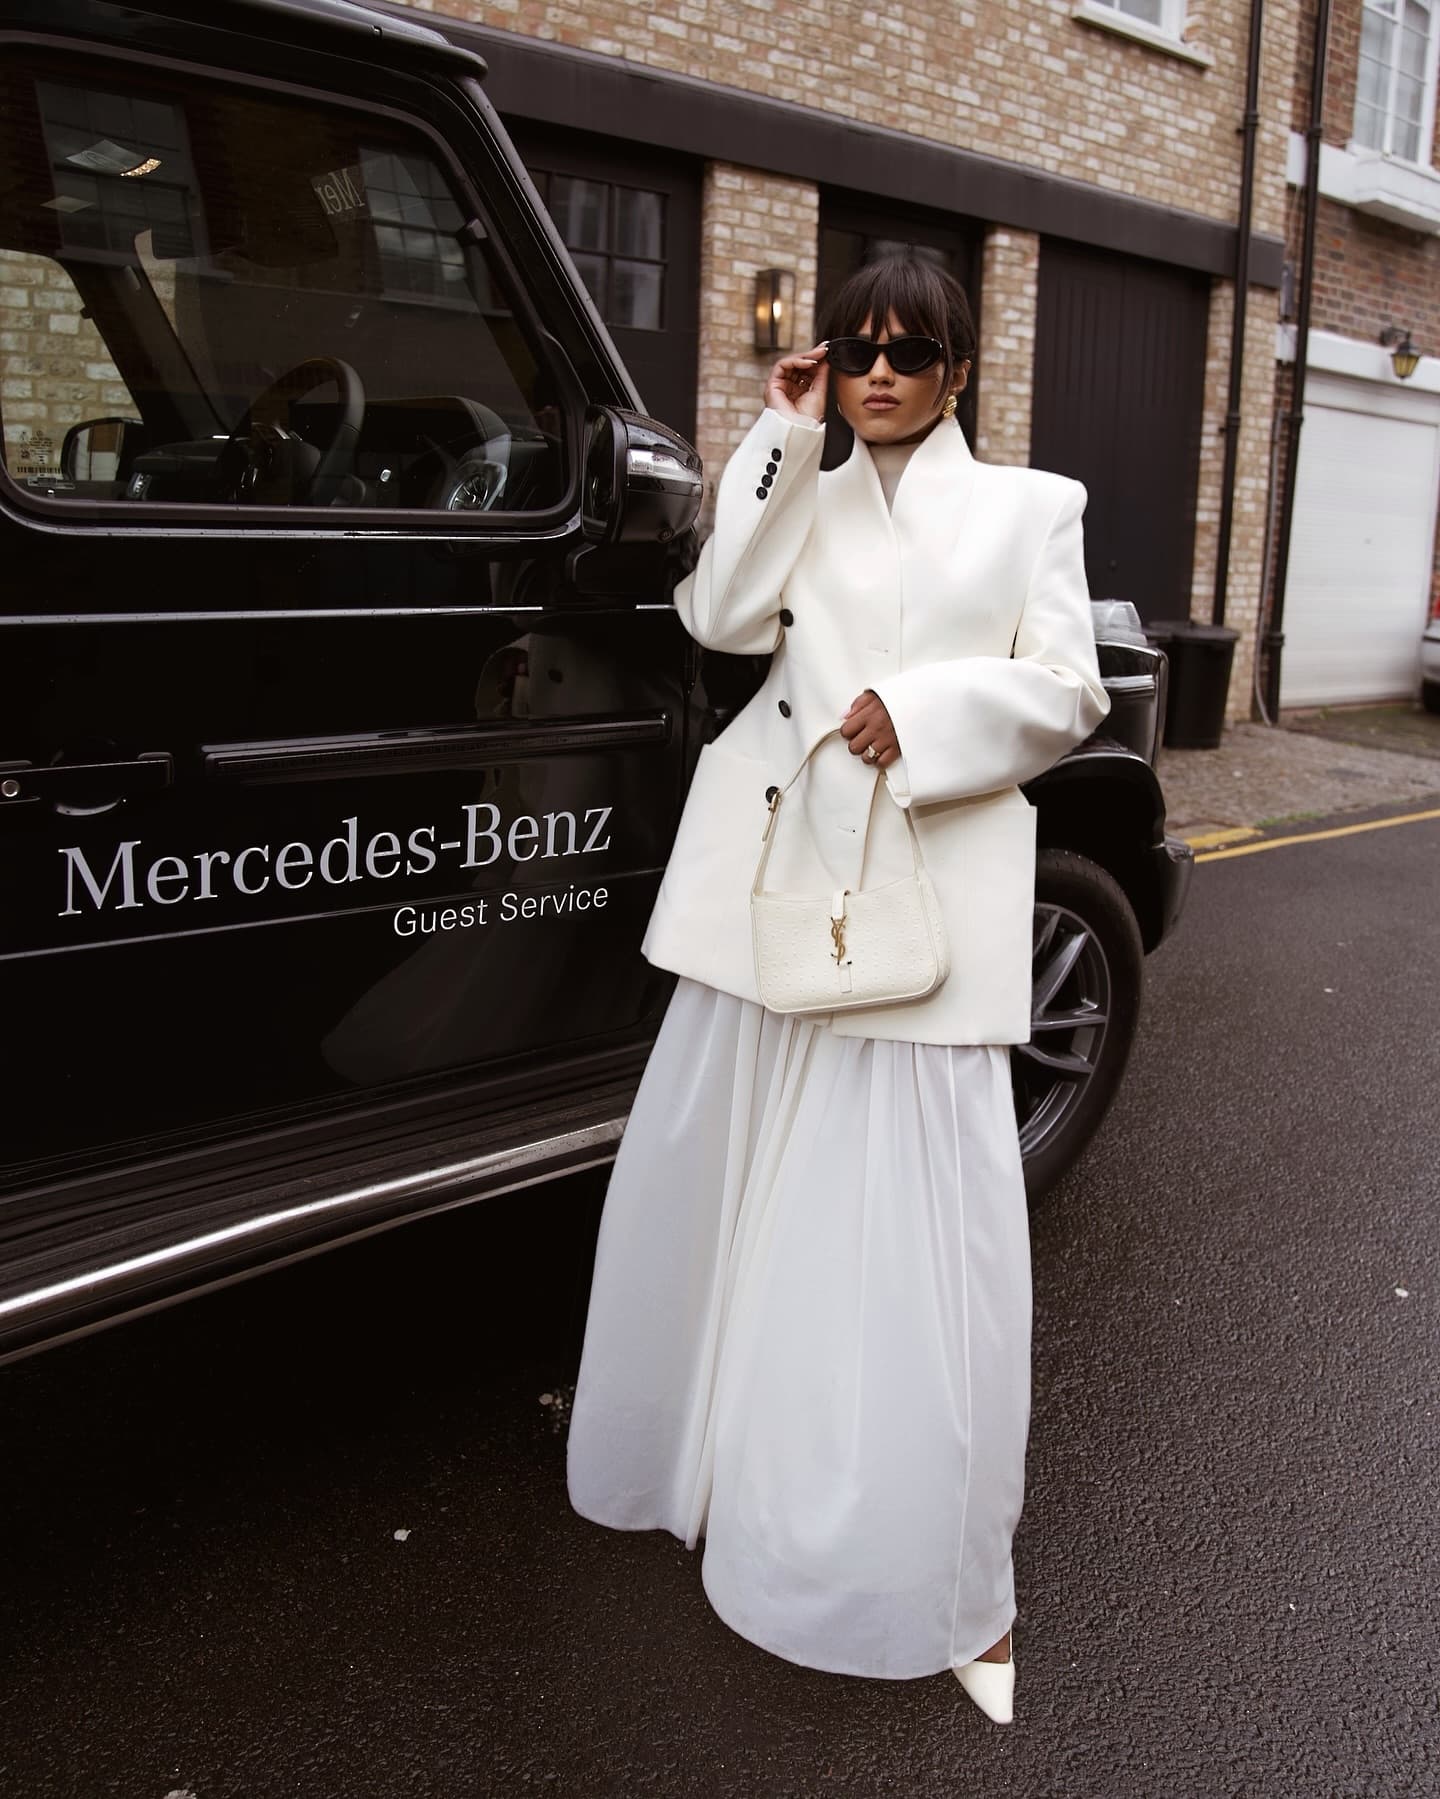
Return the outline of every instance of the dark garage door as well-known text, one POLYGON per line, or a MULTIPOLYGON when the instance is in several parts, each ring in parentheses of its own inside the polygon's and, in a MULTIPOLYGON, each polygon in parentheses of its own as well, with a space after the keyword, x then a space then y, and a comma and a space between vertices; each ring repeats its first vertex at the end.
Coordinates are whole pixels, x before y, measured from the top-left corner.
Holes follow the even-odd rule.
POLYGON ((1030 463, 1080 479, 1090 491, 1086 517, 1087 564, 1092 595, 1130 600, 1145 618, 1189 616, 1209 299, 1209 278, 1155 263, 1046 239, 1041 251, 1030 463))
POLYGON ((649 412, 693 439, 695 433, 699 328, 699 236, 701 164, 681 156, 666 156, 663 162, 609 139, 584 134, 537 130, 507 119, 519 151, 605 321, 649 412))

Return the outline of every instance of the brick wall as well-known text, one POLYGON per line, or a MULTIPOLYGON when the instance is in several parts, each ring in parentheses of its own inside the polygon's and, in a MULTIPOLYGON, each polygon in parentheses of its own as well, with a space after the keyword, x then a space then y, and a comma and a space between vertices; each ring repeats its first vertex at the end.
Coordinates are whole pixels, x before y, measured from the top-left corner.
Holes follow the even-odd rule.
MULTIPOLYGON (((1228 221, 1236 211, 1250 0, 1191 0, 1188 40, 1214 57, 1208 69, 1075 20, 1071 0, 896 0, 888 5, 816 0, 685 0, 666 10, 613 0, 411 0, 416 8, 730 85, 822 111, 922 136, 1228 221)), ((1262 126, 1255 228, 1279 232, 1284 216, 1284 136, 1294 64, 1294 0, 1273 1, 1267 12, 1267 70, 1273 95, 1262 126)))
POLYGON ((707 469, 707 492, 702 527, 707 529, 713 510, 714 486, 729 456, 759 415, 772 357, 754 352, 752 330, 754 275, 762 268, 782 266, 797 273, 793 341, 796 352, 813 344, 818 240, 818 191, 813 185, 789 181, 751 169, 716 163, 707 165, 703 189, 697 444, 707 469))
POLYGON ((982 256, 981 305, 975 374, 978 380, 977 453, 985 461, 1024 466, 1029 460, 1040 245, 1038 235, 996 227, 987 233, 982 256))
MULTIPOLYGON (((1393 323, 1411 327, 1416 343, 1430 355, 1440 353, 1440 237, 1407 229, 1321 197, 1318 203, 1312 317, 1312 326, 1375 343, 1382 328, 1393 323)), ((1297 232, 1292 251, 1298 265, 1300 244, 1297 232)), ((1296 210, 1303 222, 1303 207, 1296 210)))
MULTIPOLYGON (((1334 0, 1331 6, 1323 126, 1325 142, 1344 146, 1351 136, 1361 30, 1362 0, 1334 0)), ((1311 63, 1317 13, 1316 0, 1298 0, 1296 11, 1296 51, 1291 124, 1294 130, 1303 132, 1308 126, 1311 92, 1311 63)))
MULTIPOLYGON (((1440 352, 1440 237, 1400 226, 1322 197, 1318 205, 1312 326, 1374 343, 1385 325, 1410 325, 1417 343, 1432 353, 1440 352)), ((1363 0, 1339 0, 1332 10, 1324 117, 1324 141, 1340 148, 1348 143, 1352 133, 1363 0)), ((1300 0, 1296 49, 1293 126, 1302 132, 1307 124, 1315 0, 1300 0)), ((1286 214, 1287 252, 1298 269, 1304 221, 1303 194, 1291 189, 1286 214)), ((1432 162, 1440 169, 1440 135, 1431 149, 1432 162)))
MULTIPOLYGON (((1275 377, 1274 348, 1279 296, 1252 288, 1248 303, 1225 616, 1225 623, 1239 632, 1227 705, 1229 719, 1250 717, 1256 634, 1265 574, 1265 531, 1270 488, 1270 466, 1275 377)), ((1198 485, 1191 618, 1208 624, 1212 616, 1218 547, 1235 289, 1232 282, 1214 283, 1208 335, 1202 446, 1198 485)))

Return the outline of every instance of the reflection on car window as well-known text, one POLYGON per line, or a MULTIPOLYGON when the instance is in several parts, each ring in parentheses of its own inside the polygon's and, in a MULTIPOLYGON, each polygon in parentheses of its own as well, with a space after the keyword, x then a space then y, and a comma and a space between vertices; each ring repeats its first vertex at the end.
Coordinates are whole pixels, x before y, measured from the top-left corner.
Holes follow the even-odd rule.
POLYGON ((97 421, 79 450, 81 474, 113 483, 118 471, 119 421, 138 420, 137 408, 92 319, 84 315, 83 302, 63 267, 51 258, 0 249, 0 398, 4 419, 4 457, 7 468, 21 481, 59 481, 65 430, 78 419, 97 421))
POLYGON ((530 171, 557 228, 606 323, 624 328, 658 331, 665 325, 665 290, 667 270, 666 194, 600 180, 580 178, 536 167, 530 171))
POLYGON ((558 392, 481 222, 429 145, 380 118, 231 88, 68 65, 30 55, 0 64, 0 399, 6 471, 33 492, 68 500, 534 513, 558 504, 565 489, 558 392))

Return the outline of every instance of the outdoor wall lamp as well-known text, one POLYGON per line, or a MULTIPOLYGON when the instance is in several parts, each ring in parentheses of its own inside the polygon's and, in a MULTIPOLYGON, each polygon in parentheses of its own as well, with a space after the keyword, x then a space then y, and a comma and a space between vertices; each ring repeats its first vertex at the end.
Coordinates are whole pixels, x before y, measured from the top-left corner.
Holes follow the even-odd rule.
POLYGON ((1403 330, 1397 326, 1388 326, 1379 333, 1379 341, 1381 345, 1392 349, 1392 365, 1397 379, 1406 380, 1413 375, 1421 359, 1421 354, 1414 347, 1408 327, 1403 330))
POLYGON ((757 352, 771 354, 790 350, 793 345, 794 329, 795 275, 792 271, 772 268, 759 270, 755 275, 754 298, 754 347, 757 352))

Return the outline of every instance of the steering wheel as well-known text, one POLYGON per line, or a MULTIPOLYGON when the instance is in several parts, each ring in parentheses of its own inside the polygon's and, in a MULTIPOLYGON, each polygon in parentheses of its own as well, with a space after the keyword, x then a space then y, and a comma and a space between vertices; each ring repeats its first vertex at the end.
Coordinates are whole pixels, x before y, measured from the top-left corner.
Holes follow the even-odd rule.
POLYGON ((219 463, 229 496, 252 504, 329 506, 342 496, 353 464, 365 413, 365 391, 357 369, 337 358, 323 356, 307 359, 276 378, 257 396, 232 431, 219 463), (326 443, 313 446, 295 432, 288 422, 293 402, 324 385, 334 385, 338 394, 338 420, 326 443))
POLYGON ((461 414, 464 436, 469 440, 468 447, 454 457, 444 443, 432 445, 445 464, 442 475, 432 487, 428 504, 438 509, 452 512, 492 510, 499 506, 510 478, 513 441, 511 428, 496 411, 478 401, 459 397, 448 403, 461 414))

